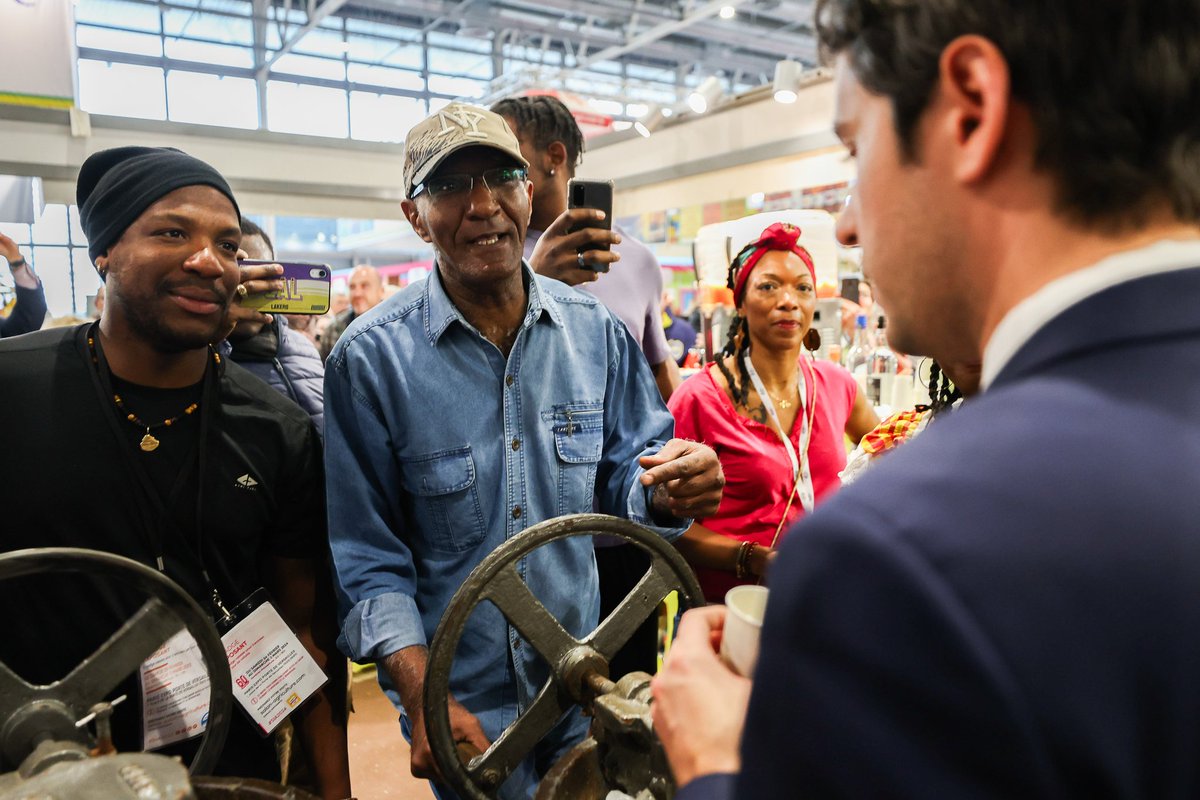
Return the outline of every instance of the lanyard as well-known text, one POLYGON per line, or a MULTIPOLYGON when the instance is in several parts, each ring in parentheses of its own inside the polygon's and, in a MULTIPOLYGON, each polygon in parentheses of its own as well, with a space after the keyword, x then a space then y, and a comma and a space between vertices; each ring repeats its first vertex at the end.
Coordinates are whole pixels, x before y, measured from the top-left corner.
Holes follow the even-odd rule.
POLYGON ((107 421, 129 471, 136 479, 147 499, 157 512, 157 521, 151 521, 142 513, 147 542, 155 558, 155 567, 165 575, 163 530, 174 527, 184 545, 191 550, 206 586, 214 610, 222 617, 228 619, 230 614, 208 572, 203 559, 203 536, 204 488, 210 423, 217 405, 218 358, 215 353, 205 368, 201 399, 199 440, 185 458, 184 463, 169 492, 165 502, 151 481, 144 466, 138 461, 113 412, 111 372, 101 346, 97 322, 85 330, 85 339, 94 343, 86 357, 96 359, 89 372, 107 421), (195 548, 191 548, 189 537, 177 528, 170 512, 192 472, 193 462, 196 466, 195 548))
POLYGON ((747 371, 766 411, 784 445, 793 469, 792 477, 793 481, 792 491, 789 495, 789 505, 793 494, 797 494, 806 513, 811 513, 815 499, 808 459, 808 450, 812 432, 812 419, 816 402, 816 386, 814 380, 813 387, 814 398, 811 406, 806 402, 807 390, 803 370, 798 370, 798 392, 800 399, 799 413, 801 425, 800 439, 801 443, 799 457, 787 433, 783 428, 773 402, 766 390, 748 353, 745 362, 747 371), (810 409, 809 414, 805 415, 806 408, 810 409))

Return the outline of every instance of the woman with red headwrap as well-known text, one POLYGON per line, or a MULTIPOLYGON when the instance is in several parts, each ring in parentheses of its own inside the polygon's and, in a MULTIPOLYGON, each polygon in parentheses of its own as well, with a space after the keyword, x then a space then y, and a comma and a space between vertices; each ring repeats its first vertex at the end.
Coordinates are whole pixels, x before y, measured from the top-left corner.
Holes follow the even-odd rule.
POLYGON ((697 573, 707 599, 718 603, 735 584, 759 582, 772 558, 783 530, 839 484, 838 474, 847 462, 843 432, 856 442, 879 422, 850 373, 833 363, 802 355, 802 345, 813 351, 820 346, 819 334, 811 325, 816 305, 816 283, 812 257, 799 243, 800 230, 791 224, 775 223, 736 256, 727 277, 737 309, 724 350, 714 364, 687 381, 672 395, 668 404, 676 420, 676 436, 706 443, 718 453, 727 481, 718 514, 695 522, 676 544, 697 573))

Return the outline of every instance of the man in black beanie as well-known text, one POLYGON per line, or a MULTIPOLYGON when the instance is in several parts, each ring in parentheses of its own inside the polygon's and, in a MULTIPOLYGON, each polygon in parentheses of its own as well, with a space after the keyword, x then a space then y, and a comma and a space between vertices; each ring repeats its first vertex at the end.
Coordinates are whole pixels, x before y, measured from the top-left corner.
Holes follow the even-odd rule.
MULTIPOLYGON (((172 148, 125 147, 98 152, 85 161, 78 179, 78 205, 90 255, 106 286, 107 300, 100 321, 75 328, 49 330, 0 343, 0 385, 12 425, 6 436, 6 458, 0 462, 0 505, 5 515, 0 551, 37 547, 81 547, 120 554, 156 568, 186 590, 215 620, 263 587, 280 614, 331 681, 291 714, 312 761, 323 798, 349 796, 343 688, 346 661, 336 651, 319 437, 305 412, 241 368, 220 358, 211 345, 225 334, 227 309, 243 288, 239 282, 240 211, 226 180, 209 165, 172 148)), ((61 678, 102 643, 144 601, 123 589, 91 578, 39 575, 0 585, 0 608, 16 609, 0 642, 0 661, 32 684, 48 684, 61 678)), ((235 714, 216 773, 279 780, 273 747, 242 714, 235 714)), ((139 701, 119 705, 112 721, 117 749, 149 747, 190 760, 198 742, 139 727, 139 701)), ((113 695, 143 697, 135 671, 113 695)))

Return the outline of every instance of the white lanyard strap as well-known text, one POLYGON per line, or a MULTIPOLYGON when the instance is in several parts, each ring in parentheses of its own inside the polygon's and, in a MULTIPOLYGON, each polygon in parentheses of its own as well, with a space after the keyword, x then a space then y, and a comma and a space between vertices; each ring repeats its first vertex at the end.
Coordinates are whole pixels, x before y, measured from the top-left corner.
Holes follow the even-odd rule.
MULTIPOLYGON (((798 494, 801 504, 807 514, 813 510, 815 498, 807 454, 811 430, 806 413, 807 390, 803 370, 797 369, 798 391, 800 400, 799 417, 801 426, 799 458, 787 432, 783 428, 773 402, 766 390, 754 366, 748 352, 745 361, 747 371, 769 418, 783 443, 792 466, 793 492, 798 494)), ((814 383, 814 402, 816 388, 814 383)))

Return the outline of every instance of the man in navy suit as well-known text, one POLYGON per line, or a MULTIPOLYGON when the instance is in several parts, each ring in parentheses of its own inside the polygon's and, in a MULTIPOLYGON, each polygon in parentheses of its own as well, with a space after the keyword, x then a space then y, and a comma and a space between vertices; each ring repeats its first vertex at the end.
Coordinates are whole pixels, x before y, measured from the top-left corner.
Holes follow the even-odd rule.
POLYGON ((836 131, 857 159, 860 180, 837 229, 843 243, 863 247, 865 270, 889 316, 888 337, 898 349, 963 362, 982 357, 983 394, 892 454, 793 530, 768 576, 771 592, 753 681, 727 671, 713 651, 723 627, 723 608, 689 612, 655 690, 655 722, 686 800, 701 798, 1180 798, 1200 796, 1200 222, 1200 0, 818 0, 817 31, 837 73, 836 131))

